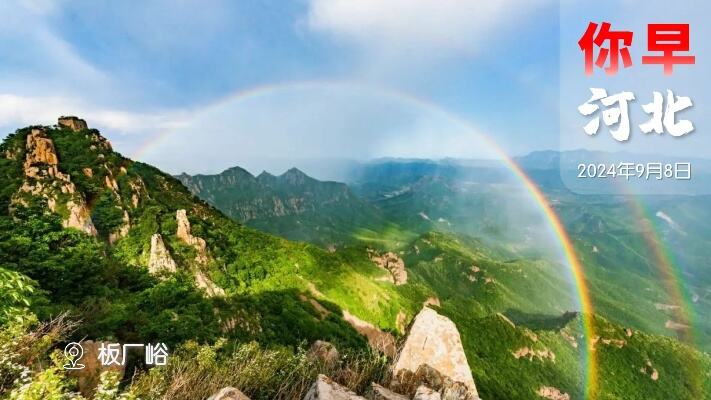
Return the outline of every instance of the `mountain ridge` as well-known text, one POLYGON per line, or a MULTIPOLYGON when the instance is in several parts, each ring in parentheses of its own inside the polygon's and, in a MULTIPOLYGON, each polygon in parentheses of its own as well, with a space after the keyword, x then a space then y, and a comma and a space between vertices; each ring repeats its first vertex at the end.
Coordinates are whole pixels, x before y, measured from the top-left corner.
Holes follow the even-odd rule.
MULTIPOLYGON (((260 232, 235 221, 196 196, 177 179, 149 165, 119 156, 94 131, 79 125, 76 129, 63 126, 22 128, 0 144, 0 174, 2 209, 0 213, 0 255, 4 268, 31 278, 43 299, 33 300, 27 309, 42 319, 66 311, 83 318, 75 338, 108 339, 128 343, 165 341, 171 348, 190 349, 190 341, 209 346, 222 341, 286 349, 298 355, 300 345, 326 339, 345 350, 366 351, 369 342, 346 317, 371 330, 398 337, 425 302, 455 322, 479 392, 483 399, 537 399, 541 387, 552 388, 575 399, 582 398, 581 334, 578 314, 570 314, 571 293, 567 292, 561 265, 527 257, 457 232, 423 232, 411 238, 395 231, 392 241, 357 242, 331 251, 260 232), (391 273, 370 258, 385 251, 407 274, 407 281, 394 284, 391 273), (97 233, 82 226, 62 226, 72 215, 68 202, 80 206, 83 198, 82 216, 89 217, 97 233), (151 256, 157 248, 174 261, 150 271, 151 256), (199 281, 205 277, 224 293, 216 293, 199 281), (50 198, 57 207, 53 210, 46 204, 50 198), (73 193, 64 183, 74 184, 73 193), (19 195, 26 203, 12 200, 19 195)), ((595 315, 603 394, 633 399, 707 398, 708 384, 689 373, 689 362, 703 370, 709 369, 710 358, 673 339, 633 331, 595 315), (649 385, 652 367, 661 384, 649 385)), ((274 384, 252 388, 256 399, 274 399, 274 384)), ((310 182, 294 170, 279 189, 310 182)), ((372 235, 383 239, 384 230, 375 230, 372 235)))

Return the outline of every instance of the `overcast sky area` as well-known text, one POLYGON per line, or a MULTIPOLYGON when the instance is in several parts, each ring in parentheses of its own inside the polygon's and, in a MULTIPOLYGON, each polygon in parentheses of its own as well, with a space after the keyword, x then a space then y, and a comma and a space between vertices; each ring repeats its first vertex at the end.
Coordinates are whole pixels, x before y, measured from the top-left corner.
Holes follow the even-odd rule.
MULTIPOLYGON (((53 124, 59 115, 79 115, 109 138, 117 151, 172 172, 207 173, 238 165, 280 173, 284 163, 264 160, 303 159, 365 159, 384 156, 490 158, 498 153, 483 137, 490 137, 509 155, 521 155, 532 151, 588 144, 561 140, 561 124, 581 136, 583 121, 577 120, 573 102, 583 103, 589 96, 582 70, 582 56, 559 64, 559 53, 567 58, 571 49, 558 46, 575 45, 586 24, 568 26, 559 22, 562 7, 572 21, 582 16, 552 0, 508 0, 492 1, 414 0, 179 1, 111 2, 44 0, 7 1, 0 3, 0 13, 6 16, 0 30, 0 128, 5 134, 30 124, 53 124), (559 112, 559 105, 566 104, 565 113, 559 112)), ((694 31, 691 48, 697 56, 696 75, 678 77, 688 83, 703 73, 708 50, 694 31)), ((693 114, 698 136, 707 136, 702 116, 693 114)), ((707 99, 697 85, 696 108, 707 99)), ((708 22, 687 19, 695 30, 708 22)))

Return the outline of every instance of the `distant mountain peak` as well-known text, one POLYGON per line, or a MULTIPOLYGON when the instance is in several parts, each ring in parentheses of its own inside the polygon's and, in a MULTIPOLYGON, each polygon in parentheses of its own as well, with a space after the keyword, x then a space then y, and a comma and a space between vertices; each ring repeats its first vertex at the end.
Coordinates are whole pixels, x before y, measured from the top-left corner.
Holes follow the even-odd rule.
POLYGON ((234 166, 227 169, 222 172, 221 175, 225 175, 234 176, 236 175, 245 177, 254 178, 254 177, 250 172, 243 168, 238 166, 234 166))
POLYGON ((265 184, 272 183, 278 178, 265 170, 263 170, 256 178, 260 183, 265 184))
POLYGON ((264 170, 256 177, 264 177, 266 178, 271 177, 275 177, 274 175, 265 170, 264 170))
POLYGON ((289 184, 294 185, 302 185, 305 181, 313 179, 297 168, 293 166, 278 178, 289 184))

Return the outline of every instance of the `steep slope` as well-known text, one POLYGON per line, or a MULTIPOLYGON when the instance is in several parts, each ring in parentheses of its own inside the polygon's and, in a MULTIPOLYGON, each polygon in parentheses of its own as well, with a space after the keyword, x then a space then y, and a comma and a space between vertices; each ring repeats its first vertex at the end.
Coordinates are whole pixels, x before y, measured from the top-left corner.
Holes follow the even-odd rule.
POLYGON ((333 246, 352 242, 354 233, 361 229, 381 230, 388 225, 384 220, 379 210, 358 198, 345 184, 334 182, 323 182, 312 178, 295 168, 290 169, 280 176, 274 176, 266 172, 255 177, 242 168, 234 167, 215 175, 192 175, 182 174, 177 177, 192 193, 208 202, 234 219, 264 231, 276 233, 293 240, 300 240, 327 246, 333 246))
MULTIPOLYGON (((304 340, 326 339, 357 347, 365 346, 365 340, 342 319, 340 309, 323 298, 320 304, 311 290, 312 272, 324 281, 356 273, 359 264, 345 264, 341 258, 311 246, 292 243, 239 225, 194 196, 176 179, 148 165, 131 161, 112 151, 109 143, 95 130, 61 125, 20 129, 5 140, 1 149, 4 156, 0 162, 0 184, 3 188, 0 247, 3 266, 29 276, 47 293, 46 300, 36 304, 33 310, 42 318, 68 309, 86 321, 78 333, 93 338, 113 337, 122 340, 161 340, 174 346, 188 339, 211 340, 223 335, 244 340, 253 338, 265 343, 297 344, 304 340), (318 306, 334 310, 332 317, 323 319, 318 306)), ((363 255, 365 271, 378 271, 363 255)), ((362 304, 364 297, 353 297, 352 302, 362 304)), ((377 296, 379 289, 374 284, 370 291, 377 296)))

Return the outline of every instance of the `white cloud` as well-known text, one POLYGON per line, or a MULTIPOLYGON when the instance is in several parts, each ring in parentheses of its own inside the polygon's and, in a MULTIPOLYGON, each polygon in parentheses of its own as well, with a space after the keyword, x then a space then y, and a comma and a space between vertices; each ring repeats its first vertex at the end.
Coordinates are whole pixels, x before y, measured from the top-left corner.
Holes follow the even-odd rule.
POLYGON ((367 50, 381 54, 394 53, 404 53, 428 58, 442 56, 474 54, 513 26, 526 14, 549 3, 547 0, 375 0, 311 0, 308 17, 308 26, 315 30, 333 34, 337 37, 354 42, 367 50))
POLYGON ((122 135, 133 135, 175 129, 179 127, 184 123, 187 113, 183 111, 172 111, 152 113, 142 113, 97 107, 74 98, 59 96, 33 97, 20 96, 12 94, 0 94, 0 127, 8 132, 21 127, 40 124, 45 125, 51 125, 56 123, 58 117, 62 115, 75 115, 87 120, 90 127, 97 128, 114 137, 122 135))
POLYGON ((381 91, 373 87, 326 83, 286 86, 247 97, 233 99, 197 110, 180 129, 173 130, 161 140, 155 141, 139 155, 140 159, 170 172, 213 173, 238 164, 258 174, 263 168, 278 173, 283 160, 306 159, 367 159, 383 157, 426 158, 458 157, 465 158, 498 158, 499 154, 482 137, 480 132, 436 108, 392 92, 381 91), (194 154, 209 154, 210 158, 194 157, 194 154))

